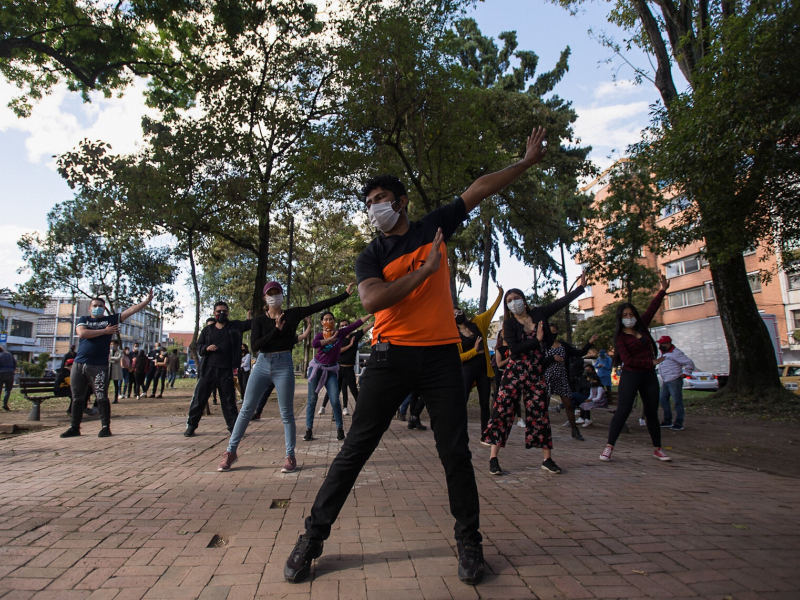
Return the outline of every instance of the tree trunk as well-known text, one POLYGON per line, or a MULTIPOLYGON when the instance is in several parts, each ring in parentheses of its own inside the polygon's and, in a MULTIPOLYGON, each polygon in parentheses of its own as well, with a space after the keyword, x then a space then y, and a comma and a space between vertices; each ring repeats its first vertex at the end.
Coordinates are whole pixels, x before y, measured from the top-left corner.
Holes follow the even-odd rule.
MULTIPOLYGON (((563 285, 565 295, 569 294, 569 286, 566 269, 564 245, 562 241, 560 244, 563 285)), ((569 305, 567 304, 564 309, 565 311, 565 321, 567 342, 571 344, 572 342, 571 320, 570 319, 569 305)))
POLYGON ((257 269, 254 279, 255 279, 253 296, 251 309, 254 316, 264 311, 263 289, 267 282, 266 279, 267 272, 270 241, 270 215, 269 208, 265 208, 264 212, 259 218, 259 234, 257 260, 257 269))
POLYGON ((290 306, 291 300, 292 272, 294 241, 294 230, 295 226, 294 219, 292 215, 290 224, 289 241, 288 263, 287 268, 288 273, 287 276, 286 305, 287 310, 290 306))
POLYGON ((191 270, 191 277, 195 298, 195 319, 193 336, 189 348, 189 352, 195 364, 195 369, 199 369, 199 359, 196 347, 199 335, 200 317, 200 306, 201 302, 194 254, 193 239, 194 231, 190 230, 187 236, 188 254, 191 270))
MULTIPOLYGON (((740 255, 723 264, 711 267, 712 278, 720 317, 727 344, 730 361, 730 376, 723 392, 754 396, 782 389, 777 370, 777 361, 768 330, 758 312, 757 306, 749 285, 744 257, 740 255)), ((713 244, 710 240, 706 240, 709 247, 713 244)))
POLYGON ((492 239, 491 218, 485 217, 483 223, 483 252, 481 274, 481 285, 479 305, 479 313, 484 313, 487 309, 489 285, 489 281, 491 269, 492 251, 492 239))

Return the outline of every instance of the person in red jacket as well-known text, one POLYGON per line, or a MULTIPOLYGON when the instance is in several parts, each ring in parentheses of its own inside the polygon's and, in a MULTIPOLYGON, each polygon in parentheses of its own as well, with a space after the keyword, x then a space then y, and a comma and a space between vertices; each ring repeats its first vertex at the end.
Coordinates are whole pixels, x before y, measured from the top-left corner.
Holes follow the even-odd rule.
POLYGON ((622 370, 618 391, 618 406, 609 426, 608 443, 599 458, 604 461, 610 461, 614 446, 632 410, 634 400, 637 394, 641 395, 647 427, 654 447, 654 458, 664 461, 672 460, 661 449, 661 431, 658 418, 659 396, 659 386, 655 367, 665 359, 657 357, 656 346, 647 328, 661 304, 669 286, 668 280, 662 274, 661 279, 661 288, 652 301, 646 312, 640 316, 636 308, 630 303, 623 303, 617 308, 614 341, 614 368, 622 364, 622 370))

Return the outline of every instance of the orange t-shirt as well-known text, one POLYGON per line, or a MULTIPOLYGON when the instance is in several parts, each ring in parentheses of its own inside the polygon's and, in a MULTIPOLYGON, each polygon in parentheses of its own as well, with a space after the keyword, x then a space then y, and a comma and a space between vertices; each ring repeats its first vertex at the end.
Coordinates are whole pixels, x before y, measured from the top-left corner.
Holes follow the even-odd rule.
MULTIPOLYGON (((460 339, 453 315, 453 302, 450 290, 450 273, 446 253, 438 270, 402 300, 389 308, 376 312, 372 339, 374 344, 379 340, 402 346, 429 346, 459 343, 460 339)), ((387 282, 396 280, 421 267, 425 262, 437 231, 440 226, 446 243, 467 215, 466 208, 462 199, 458 197, 454 202, 434 210, 419 221, 411 222, 408 231, 400 236, 386 236, 380 233, 358 257, 355 268, 358 283, 370 278, 380 278, 387 282)))

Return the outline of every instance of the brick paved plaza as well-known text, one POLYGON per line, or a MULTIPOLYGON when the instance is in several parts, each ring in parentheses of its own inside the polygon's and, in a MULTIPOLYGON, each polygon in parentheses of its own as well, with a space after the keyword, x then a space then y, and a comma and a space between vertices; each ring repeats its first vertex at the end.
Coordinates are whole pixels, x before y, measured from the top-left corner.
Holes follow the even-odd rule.
POLYGON ((454 598, 800 598, 800 481, 683 456, 676 450, 671 465, 654 461, 641 443, 645 435, 623 437, 610 465, 596 460, 602 445, 602 424, 582 444, 569 439, 567 430, 556 426, 554 457, 566 473, 557 477, 540 470, 541 452, 522 450, 522 430, 516 428, 500 461, 509 474, 497 478, 488 474, 488 448, 473 444, 481 500, 485 553, 492 572, 476 589, 458 582, 451 518, 431 432, 410 431, 396 420, 362 475, 307 583, 296 585, 284 583, 281 569, 338 446, 329 416, 317 417, 318 439, 309 443, 298 440, 298 473, 281 475, 284 431, 271 402, 263 420, 252 424, 240 448, 240 459, 231 473, 215 472, 228 435, 219 416, 204 418, 195 438, 183 438, 183 420, 177 417, 129 417, 112 420, 113 438, 97 439, 98 422, 85 423, 81 439, 60 440, 60 428, 0 440, 0 598, 84 599, 197 598, 441 599, 454 598))

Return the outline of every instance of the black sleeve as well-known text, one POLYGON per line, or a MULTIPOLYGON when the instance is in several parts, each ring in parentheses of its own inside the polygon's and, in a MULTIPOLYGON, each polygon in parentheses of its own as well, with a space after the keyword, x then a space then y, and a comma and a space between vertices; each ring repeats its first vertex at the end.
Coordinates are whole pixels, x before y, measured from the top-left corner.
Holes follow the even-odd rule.
POLYGON ((209 345, 208 340, 208 333, 207 335, 208 325, 202 329, 202 330, 198 338, 196 346, 197 351, 199 356, 204 356, 206 348, 209 345))
POLYGON ((298 320, 298 324, 301 319, 314 314, 326 308, 328 308, 344 301, 351 296, 346 292, 334 297, 326 299, 311 305, 303 307, 299 307, 296 309, 300 318, 298 320))
POLYGON ((366 249, 362 251, 356 260, 355 266, 356 280, 359 284, 364 280, 373 278, 384 279, 383 271, 376 253, 375 243, 369 245, 366 249))
POLYGON ((521 340, 519 336, 519 329, 515 325, 511 318, 503 323, 505 341, 511 352, 511 354, 516 356, 527 351, 542 348, 538 339, 528 340, 521 340))
POLYGON ((248 319, 246 320, 240 320, 232 321, 231 324, 234 324, 237 330, 243 333, 251 330, 252 319, 248 319))
POLYGON ((583 347, 579 349, 572 345, 568 343, 562 341, 560 342, 565 348, 567 356, 578 357, 582 357, 586 355, 589 351, 593 345, 593 344, 587 342, 583 347))
POLYGON ((257 318, 252 321, 251 346, 250 344, 251 353, 256 354, 269 343, 279 330, 274 326, 265 331, 267 322, 266 319, 261 318, 257 318))
POLYGON ((467 213, 464 201, 458 196, 453 202, 432 211, 420 220, 427 225, 437 228, 441 227, 442 230, 445 243, 452 237, 458 227, 467 217, 467 213))
POLYGON ((548 318, 563 308, 584 293, 585 289, 583 286, 578 286, 576 289, 551 303, 540 308, 545 313, 545 318, 548 318))
POLYGON ((358 344, 360 340, 365 334, 366 333, 362 330, 357 330, 353 335, 354 341, 354 345, 358 346, 358 344))

